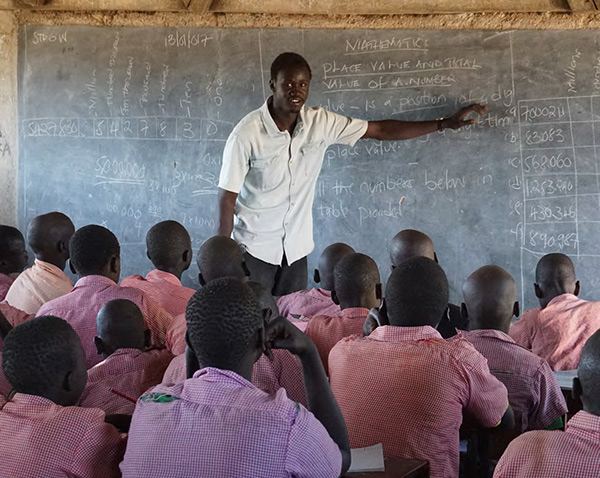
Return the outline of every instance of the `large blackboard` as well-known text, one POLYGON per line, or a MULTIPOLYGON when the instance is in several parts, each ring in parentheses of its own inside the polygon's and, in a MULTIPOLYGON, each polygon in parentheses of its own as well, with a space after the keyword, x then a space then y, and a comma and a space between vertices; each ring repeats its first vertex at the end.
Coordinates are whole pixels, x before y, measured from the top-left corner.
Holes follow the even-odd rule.
MULTIPOLYGON (((20 222, 23 228, 34 215, 55 209, 71 215, 77 227, 91 222, 106 225, 118 235, 123 249, 123 274, 144 273, 152 267, 145 256, 144 237, 151 224, 168 217, 182 222, 191 232, 196 247, 215 232, 217 182, 224 143, 234 124, 268 97, 269 64, 278 53, 291 49, 306 56, 315 73, 309 102, 349 116, 371 119, 392 118, 414 120, 442 117, 471 102, 484 102, 491 110, 475 125, 459 132, 447 131, 404 142, 361 141, 353 148, 331 147, 326 154, 314 205, 316 251, 311 256, 312 266, 324 245, 342 240, 377 259, 384 277, 388 274, 387 242, 398 230, 415 227, 430 234, 451 282, 453 300, 459 301, 462 282, 473 269, 492 262, 508 269, 524 287, 522 299, 528 307, 535 304, 531 286, 536 260, 544 253, 561 250, 574 258, 586 297, 600 298, 596 290, 600 284, 600 191, 597 147, 600 143, 600 34, 592 31, 561 32, 273 30, 59 27, 23 26, 20 31, 19 57, 20 125, 20 222)), ((190 284, 197 272, 192 267, 184 280, 190 284)))

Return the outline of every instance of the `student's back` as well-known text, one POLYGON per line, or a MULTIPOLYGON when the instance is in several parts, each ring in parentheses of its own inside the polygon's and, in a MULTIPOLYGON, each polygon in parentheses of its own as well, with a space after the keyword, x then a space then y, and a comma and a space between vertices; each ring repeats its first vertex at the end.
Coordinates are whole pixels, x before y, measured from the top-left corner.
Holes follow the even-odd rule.
POLYGON ((562 254, 548 254, 539 260, 536 270, 536 278, 535 289, 542 308, 525 311, 522 318, 511 326, 509 334, 516 342, 546 360, 553 370, 572 370, 577 368, 583 347, 587 339, 600 328, 600 302, 588 302, 577 297, 580 290, 579 281, 576 281, 573 263, 568 257, 562 254))
POLYGON ((15 328, 5 340, 3 370, 17 392, 11 400, 0 403, 0 476, 14 478, 42 477, 47 478, 72 478, 119 477, 118 464, 123 455, 125 440, 112 425, 105 423, 105 413, 98 409, 86 409, 75 406, 85 384, 86 374, 83 351, 77 336, 69 325, 61 319, 54 317, 38 317, 15 328))
POLYGON ((510 403, 514 411, 517 430, 521 432, 546 428, 567 412, 565 400, 555 377, 547 362, 514 342, 507 334, 512 317, 519 315, 519 305, 516 300, 517 288, 514 278, 499 266, 488 265, 480 268, 471 274, 463 286, 463 314, 467 316, 472 330, 462 333, 487 360, 490 370, 507 388, 510 403))
POLYGON ((382 443, 386 455, 429 460, 432 478, 458 476, 459 460, 459 431, 464 408, 486 428, 499 424, 508 406, 507 392, 503 385, 490 374, 486 361, 464 338, 457 336, 445 341, 435 328, 448 302, 448 286, 446 277, 439 266, 427 258, 417 257, 404 262, 394 269, 387 284, 386 297, 390 325, 379 326, 367 338, 352 337, 341 340, 332 350, 329 357, 329 372, 331 386, 347 423, 352 447, 362 447, 382 443))
POLYGON ((190 236, 186 229, 178 222, 169 220, 160 222, 152 227, 148 232, 146 237, 147 255, 152 262, 155 268, 144 277, 135 275, 124 278, 121 282, 121 286, 137 288, 144 292, 170 314, 174 317, 185 312, 187 303, 195 291, 181 284, 181 275, 189 268, 192 258, 192 248, 190 236))
POLYGON ((172 316, 138 289, 121 287, 117 284, 120 274, 120 248, 117 238, 106 228, 94 225, 81 227, 74 235, 70 241, 71 264, 80 276, 72 291, 63 296, 48 302, 41 307, 36 315, 55 315, 65 319, 75 330, 80 338, 86 354, 86 366, 90 368, 102 360, 93 343, 93 339, 96 334, 96 318, 102 306, 109 301, 115 299, 126 299, 137 305, 143 313, 147 328, 151 330, 154 345, 161 347, 165 344, 166 332, 172 321, 172 316))
MULTIPOLYGON (((340 447, 331 439, 345 433, 343 421, 326 385, 326 378, 314 347, 304 335, 288 323, 277 322, 274 327, 281 324, 281 333, 297 345, 310 362, 306 370, 323 389, 308 390, 316 401, 325 400, 321 405, 328 415, 323 425, 306 408, 289 400, 283 390, 272 396, 258 389, 248 381, 253 363, 261 353, 264 334, 262 314, 250 287, 235 279, 219 279, 208 284, 193 296, 186 311, 191 354, 203 367, 184 382, 171 387, 159 385, 139 400, 132 421, 125 458, 121 466, 124 478, 199 476, 207 478, 289 477, 338 477, 341 469, 340 447)), ((280 332, 271 341, 277 342, 280 332)))

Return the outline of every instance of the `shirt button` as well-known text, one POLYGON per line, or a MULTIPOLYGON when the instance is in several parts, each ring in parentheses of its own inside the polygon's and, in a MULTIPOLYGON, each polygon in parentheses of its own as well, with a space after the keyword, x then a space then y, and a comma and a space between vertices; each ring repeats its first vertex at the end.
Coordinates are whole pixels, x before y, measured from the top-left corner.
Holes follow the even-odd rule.
POLYGON ((290 160, 289 163, 292 164, 293 162, 293 160, 290 160))

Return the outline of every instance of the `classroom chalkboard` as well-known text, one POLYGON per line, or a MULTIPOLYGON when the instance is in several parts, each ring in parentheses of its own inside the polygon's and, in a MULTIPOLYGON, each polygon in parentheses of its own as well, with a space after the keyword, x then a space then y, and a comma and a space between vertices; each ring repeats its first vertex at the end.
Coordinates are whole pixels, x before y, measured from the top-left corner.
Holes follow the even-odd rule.
MULTIPOLYGON (((600 139, 600 33, 592 31, 408 31, 78 27, 28 26, 19 29, 19 118, 20 122, 19 219, 23 228, 35 215, 55 209, 67 213, 77 226, 98 222, 114 231, 121 242, 123 274, 144 273, 152 268, 145 254, 145 233, 157 221, 168 218, 178 220, 190 230, 196 248, 215 231, 217 183, 225 140, 235 124, 269 96, 269 64, 279 52, 291 50, 303 54, 314 68, 309 103, 341 114, 368 119, 427 120, 451 114, 460 107, 475 102, 487 103, 490 112, 462 131, 445 131, 409 141, 360 141, 355 147, 332 147, 327 150, 314 201, 315 251, 310 258, 311 269, 324 246, 342 240, 377 259, 384 280, 389 274, 388 242, 399 229, 418 228, 431 236, 451 284, 452 301, 460 302, 462 282, 477 266, 492 263, 505 267, 518 281, 524 306, 534 306, 533 272, 540 255, 558 250, 573 256, 585 297, 599 299, 600 273, 600 188, 597 143, 600 139)), ((183 280, 192 285, 198 272, 193 266, 183 280)))

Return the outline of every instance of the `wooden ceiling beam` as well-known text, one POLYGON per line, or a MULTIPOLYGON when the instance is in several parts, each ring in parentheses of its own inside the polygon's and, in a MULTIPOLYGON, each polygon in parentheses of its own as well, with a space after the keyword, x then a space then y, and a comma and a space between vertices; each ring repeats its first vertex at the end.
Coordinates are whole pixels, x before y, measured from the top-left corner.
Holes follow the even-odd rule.
POLYGON ((175 11, 201 13, 211 12, 230 13, 310 14, 370 14, 377 15, 400 14, 444 14, 500 12, 597 12, 600 0, 298 0, 294 1, 288 0, 0 0, 0 10, 33 9, 55 11, 95 11, 104 10, 127 11, 175 11))

